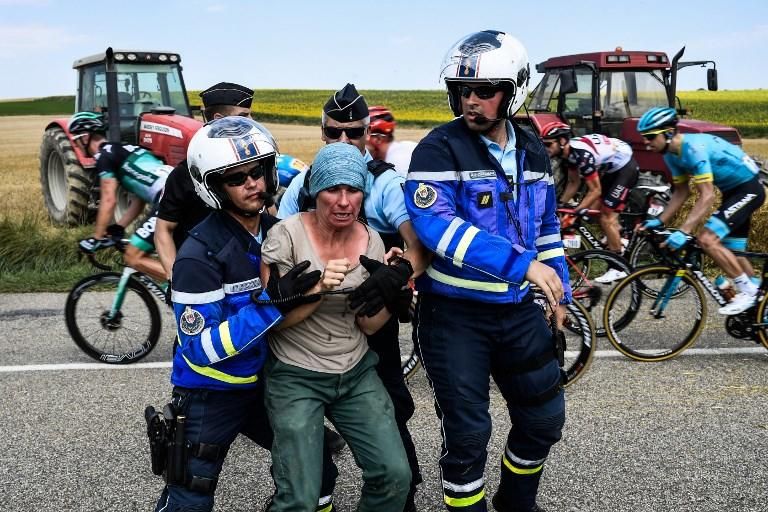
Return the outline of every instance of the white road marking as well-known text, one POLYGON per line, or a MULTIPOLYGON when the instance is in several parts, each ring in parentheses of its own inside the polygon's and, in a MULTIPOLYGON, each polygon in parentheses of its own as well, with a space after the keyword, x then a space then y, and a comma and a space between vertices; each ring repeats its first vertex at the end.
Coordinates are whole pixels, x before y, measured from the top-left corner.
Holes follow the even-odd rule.
MULTIPOLYGON (((36 364, 28 365, 22 365, 0 366, 0 373, 12 373, 42 371, 98 370, 120 370, 143 369, 163 369, 172 367, 172 361, 153 362, 118 365, 95 363, 36 364)), ((737 348, 690 348, 678 357, 695 356, 736 355, 764 354, 768 357, 768 351, 762 347, 739 347, 737 348)), ((615 350, 599 350, 595 353, 594 358, 627 358, 615 350)), ((404 357, 403 361, 408 360, 404 357)))

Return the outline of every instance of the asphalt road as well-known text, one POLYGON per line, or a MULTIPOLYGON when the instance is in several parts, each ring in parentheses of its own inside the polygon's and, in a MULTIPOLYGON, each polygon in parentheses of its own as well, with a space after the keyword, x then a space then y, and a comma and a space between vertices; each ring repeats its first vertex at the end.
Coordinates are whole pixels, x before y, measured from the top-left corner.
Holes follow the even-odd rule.
MULTIPOLYGON (((554 447, 543 476, 539 503, 548 510, 573 512, 714 511, 764 512, 768 504, 768 351, 729 338, 715 320, 705 333, 704 349, 665 363, 640 364, 618 357, 605 343, 587 375, 567 391, 568 420, 562 441, 554 447)), ((162 405, 169 397, 169 360, 172 318, 165 312, 163 342, 144 362, 126 367, 103 367, 79 352, 63 326, 63 294, 0 295, 0 432, 3 440, 0 455, 0 511, 151 511, 163 484, 150 472, 142 411, 147 404, 162 405)), ((268 470, 269 455, 246 440, 237 440, 230 453, 218 489, 216 510, 259 511, 272 491, 268 470)), ((437 460, 440 438, 427 381, 422 370, 409 383, 418 408, 411 423, 425 478, 416 500, 420 511, 442 511, 437 460)), ((499 459, 508 426, 503 400, 494 391, 491 411, 495 422, 487 471, 487 487, 491 495, 498 481, 499 459)), ((360 488, 360 474, 347 448, 338 458, 341 474, 335 497, 339 511, 354 511, 360 488)))

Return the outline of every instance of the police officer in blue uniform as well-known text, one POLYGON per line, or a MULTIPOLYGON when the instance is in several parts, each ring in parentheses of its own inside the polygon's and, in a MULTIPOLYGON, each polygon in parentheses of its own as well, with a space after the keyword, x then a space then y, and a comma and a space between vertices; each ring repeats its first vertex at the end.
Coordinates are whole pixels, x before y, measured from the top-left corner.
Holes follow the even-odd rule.
MULTIPOLYGON (((364 221, 381 236, 387 250, 393 247, 406 248, 402 258, 394 265, 378 269, 377 280, 391 281, 397 289, 404 286, 411 276, 419 275, 426 266, 427 252, 417 237, 405 207, 403 196, 404 178, 395 171, 392 165, 372 158, 366 147, 369 124, 368 104, 352 83, 348 84, 329 98, 323 108, 321 137, 325 143, 344 142, 356 146, 364 156, 369 171, 366 178, 366 195, 363 207, 364 221)), ((367 338, 369 346, 380 357, 376 369, 394 405, 396 419, 412 474, 412 482, 405 508, 406 512, 415 510, 414 499, 416 487, 422 480, 414 443, 407 425, 415 410, 413 399, 403 378, 400 355, 398 315, 405 320, 409 303, 398 300, 396 290, 386 305, 393 311, 393 317, 382 329, 367 338)), ((278 217, 282 219, 294 214, 314 207, 308 191, 311 169, 296 176, 283 195, 279 206, 278 217)), ((369 292, 382 302, 375 304, 369 303, 365 310, 373 314, 385 306, 381 292, 372 282, 351 297, 357 306, 365 301, 364 293, 369 292)), ((367 262, 363 265, 373 266, 377 264, 367 262)))
POLYGON ((418 337, 421 359, 434 391, 443 440, 440 462, 444 499, 448 511, 487 511, 484 471, 491 428, 489 409, 489 375, 493 378, 505 400, 512 424, 502 456, 500 485, 491 502, 497 511, 529 512, 543 510, 535 503, 539 482, 549 450, 560 438, 565 419, 564 398, 553 336, 540 307, 532 300, 531 283, 544 292, 560 326, 570 293, 557 217, 554 183, 546 151, 537 137, 510 120, 521 106, 528 92, 529 68, 526 50, 512 35, 490 30, 466 35, 447 52, 441 74, 447 88, 450 106, 458 118, 428 133, 414 151, 405 187, 405 202, 416 232, 435 258, 416 283, 420 298, 418 337))
MULTIPOLYGON (((214 212, 191 231, 178 253, 173 269, 172 300, 178 327, 179 346, 175 353, 171 378, 174 387, 170 411, 173 421, 173 444, 179 452, 167 457, 166 485, 156 507, 157 511, 191 510, 208 511, 213 509, 215 491, 224 459, 232 442, 240 432, 267 449, 271 449, 272 433, 264 407, 260 372, 268 350, 266 335, 294 307, 319 299, 319 295, 307 296, 302 295, 319 281, 320 272, 303 273, 310 263, 303 261, 262 291, 259 274, 261 242, 276 219, 263 212, 265 200, 277 190, 277 175, 275 167, 276 146, 271 136, 254 121, 241 117, 226 117, 207 124, 195 134, 188 147, 188 163, 195 191, 214 212), (263 300, 274 300, 276 305, 255 305, 250 298, 252 294, 263 300)), ((324 454, 323 496, 316 510, 332 511, 331 494, 337 473, 327 449, 324 454)))

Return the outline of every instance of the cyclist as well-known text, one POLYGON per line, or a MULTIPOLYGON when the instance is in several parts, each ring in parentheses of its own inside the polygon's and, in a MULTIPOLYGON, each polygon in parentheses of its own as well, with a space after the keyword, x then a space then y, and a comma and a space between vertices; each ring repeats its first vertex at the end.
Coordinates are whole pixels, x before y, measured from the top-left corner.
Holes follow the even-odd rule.
MULTIPOLYGON (((551 158, 560 158, 568 169, 568 182, 559 201, 566 204, 576 196, 583 180, 587 189, 586 193, 575 208, 577 215, 583 215, 589 209, 600 209, 599 223, 606 237, 608 249, 621 256, 624 246, 620 235, 619 214, 625 207, 632 187, 637 183, 639 168, 629 144, 619 139, 606 137, 600 134, 590 134, 574 138, 569 125, 558 120, 542 125, 540 134, 551 158)), ((626 277, 625 273, 616 269, 610 269, 603 275, 594 280, 601 283, 609 283, 626 277)))
MULTIPOLYGON (((185 439, 176 439, 175 443, 185 447, 184 467, 166 474, 166 485, 155 510, 212 510, 219 474, 231 443, 242 433, 266 449, 271 449, 273 434, 266 415, 260 371, 268 353, 266 333, 296 307, 321 298, 302 295, 320 280, 320 272, 303 273, 309 261, 299 263, 258 295, 260 299, 288 297, 275 306, 256 306, 250 299, 251 293, 260 290, 261 242, 277 219, 263 212, 264 199, 275 192, 277 185, 275 164, 276 150, 273 140, 255 121, 238 117, 225 117, 205 125, 193 136, 188 149, 188 162, 195 189, 201 200, 214 212, 194 228, 180 249, 174 265, 172 288, 173 307, 178 326, 179 347, 174 356, 171 377, 173 386, 172 405, 176 413, 186 417, 185 439)), ((326 448, 323 452, 322 498, 316 510, 332 511, 331 495, 337 471, 326 448)))
POLYGON ((560 439, 565 419, 565 404, 552 333, 534 299, 529 282, 541 287, 560 327, 565 316, 565 302, 570 300, 567 270, 556 211, 555 187, 547 153, 538 138, 511 121, 527 97, 530 74, 527 53, 520 41, 503 32, 488 30, 462 37, 447 53, 440 71, 455 120, 440 126, 423 138, 414 152, 405 186, 405 201, 417 235, 434 255, 431 265, 416 282, 419 293, 418 345, 425 370, 432 386, 443 440, 440 464, 444 498, 448 511, 485 512, 487 508, 484 473, 492 424, 489 412, 489 380, 492 375, 505 400, 512 425, 502 457, 500 485, 491 502, 496 510, 531 512, 541 510, 535 502, 543 466, 552 446, 560 439))
POLYGON ((396 172, 406 177, 412 153, 416 146, 416 142, 395 140, 394 132, 397 125, 396 121, 390 110, 384 106, 370 106, 369 110, 370 122, 370 131, 367 141, 366 146, 371 155, 375 159, 386 161, 394 166, 396 172))
POLYGON ((681 249, 689 240, 695 229, 704 219, 715 201, 714 187, 718 188, 723 196, 720 206, 706 221, 696 237, 702 248, 734 283, 739 293, 726 305, 718 309, 720 314, 733 315, 746 311, 756 302, 758 287, 750 278, 755 272, 747 258, 735 256, 731 250, 746 250, 751 217, 765 201, 765 191, 758 177, 759 170, 755 162, 738 147, 716 136, 709 134, 680 133, 677 128, 678 116, 675 109, 668 107, 657 107, 649 110, 638 121, 637 128, 651 151, 662 154, 672 174, 674 189, 670 202, 659 217, 645 221, 644 228, 660 227, 671 220, 690 194, 688 183, 692 179, 698 193, 695 203, 679 230, 670 234, 665 243, 673 250, 681 249))
MULTIPOLYGON (((381 274, 389 274, 393 282, 402 286, 407 282, 412 272, 418 276, 424 269, 426 252, 416 235, 405 207, 402 189, 404 179, 393 170, 389 164, 372 158, 365 145, 370 121, 368 104, 352 83, 334 93, 324 105, 321 119, 322 139, 325 143, 343 142, 352 145, 358 149, 367 163, 366 189, 362 215, 370 227, 379 233, 388 251, 393 247, 403 247, 403 240, 407 248, 399 265, 381 269, 381 274), (407 265, 412 267, 404 281, 396 269, 404 269, 407 265)), ((404 511, 415 510, 414 499, 417 484, 422 481, 415 446, 407 424, 415 410, 413 399, 404 380, 401 367, 398 318, 394 314, 384 327, 368 338, 368 343, 379 359, 376 369, 393 403, 397 422, 409 462, 412 475, 412 483, 404 511)), ((309 191, 311 168, 294 178, 281 200, 277 217, 284 219, 298 212, 313 208, 313 200, 309 191)), ((360 288, 360 295, 379 285, 371 282, 360 288)))
POLYGON ((148 150, 136 146, 106 141, 107 126, 101 115, 93 112, 78 112, 71 117, 68 124, 68 130, 77 146, 85 155, 95 158, 97 171, 100 181, 99 187, 100 195, 99 207, 92 237, 80 241, 79 246, 83 252, 92 252, 98 249, 106 235, 115 238, 122 238, 126 227, 141 214, 146 204, 152 205, 151 212, 141 223, 132 236, 124 256, 127 265, 156 279, 163 281, 166 277, 161 263, 150 255, 154 252, 155 210, 171 167, 166 165, 148 150), (135 196, 128 209, 116 223, 109 225, 116 207, 118 185, 135 196))

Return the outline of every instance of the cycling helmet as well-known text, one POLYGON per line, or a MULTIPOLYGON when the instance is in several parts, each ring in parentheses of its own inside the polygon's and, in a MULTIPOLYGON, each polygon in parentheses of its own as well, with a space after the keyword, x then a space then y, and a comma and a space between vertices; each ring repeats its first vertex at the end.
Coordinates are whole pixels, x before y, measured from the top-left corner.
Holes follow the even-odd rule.
POLYGON ((545 124, 540 129, 540 137, 545 140, 557 139, 561 137, 570 138, 572 134, 572 131, 569 125, 560 121, 553 121, 545 124))
POLYGON ((513 116, 521 107, 528 93, 530 70, 526 48, 516 38, 503 32, 492 30, 486 30, 465 36, 453 45, 444 58, 441 66, 440 79, 445 82, 450 106, 455 116, 461 116, 461 104, 458 86, 463 83, 486 83, 504 88, 505 94, 498 115, 505 118, 513 116))
POLYGON ((370 128, 370 133, 378 133, 388 135, 392 135, 397 123, 396 122, 390 110, 384 106, 369 106, 370 128))
POLYGON ((649 110, 640 117, 637 126, 637 131, 641 133, 649 133, 654 132, 658 133, 675 127, 678 122, 677 112, 674 108, 666 107, 654 107, 649 110))
POLYGON ((77 112, 69 120, 67 128, 68 132, 73 135, 84 133, 107 133, 107 126, 104 121, 102 114, 94 112, 77 112))
POLYGON ((266 159, 268 172, 265 173, 266 193, 273 195, 277 192, 278 179, 276 165, 277 147, 271 135, 263 130, 260 124, 251 119, 238 116, 230 116, 215 120, 205 125, 197 131, 190 141, 187 152, 187 162, 196 193, 206 204, 215 209, 221 209, 229 199, 215 178, 230 168, 251 162, 266 159))

